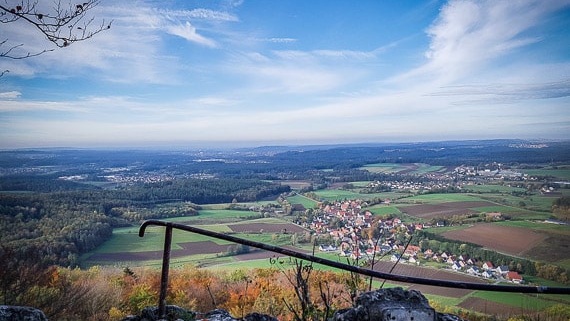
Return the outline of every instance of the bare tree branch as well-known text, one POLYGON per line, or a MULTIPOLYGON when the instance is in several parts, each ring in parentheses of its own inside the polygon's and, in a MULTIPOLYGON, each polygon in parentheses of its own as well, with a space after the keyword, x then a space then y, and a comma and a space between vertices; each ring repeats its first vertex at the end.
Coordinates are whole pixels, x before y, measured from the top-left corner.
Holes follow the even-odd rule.
MULTIPOLYGON (((37 29, 48 41, 60 48, 66 47, 75 42, 86 40, 111 27, 112 21, 107 23, 103 19, 100 24, 95 24, 95 18, 87 16, 90 11, 100 4, 100 0, 84 0, 85 2, 75 4, 70 1, 68 5, 63 5, 61 1, 57 0, 51 9, 47 9, 39 8, 39 1, 24 0, 9 4, 8 0, 4 0, 4 4, 0 4, 0 24, 6 24, 13 23, 20 20, 25 22, 37 29)), ((24 46, 24 42, 14 45, 10 45, 7 38, 0 42, 0 58, 21 59, 37 56, 55 49, 45 49, 34 52, 27 52, 19 50, 24 46)))

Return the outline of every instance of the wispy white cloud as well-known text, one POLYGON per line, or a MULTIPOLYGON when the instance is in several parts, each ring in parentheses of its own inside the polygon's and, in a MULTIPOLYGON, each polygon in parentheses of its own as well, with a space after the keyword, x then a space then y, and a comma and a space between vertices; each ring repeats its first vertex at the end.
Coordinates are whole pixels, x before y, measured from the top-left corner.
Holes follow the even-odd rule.
POLYGON ((21 92, 17 91, 10 91, 6 92, 0 92, 0 100, 9 99, 15 99, 21 96, 21 92))
MULTIPOLYGON (((165 50, 164 35, 169 34, 178 36, 194 44, 211 48, 216 47, 216 41, 201 34, 200 30, 191 22, 198 19, 202 22, 237 21, 237 17, 230 14, 206 9, 184 10, 170 10, 156 9, 141 2, 135 6, 125 3, 103 3, 93 10, 93 15, 99 18, 104 17, 106 21, 113 20, 111 29, 103 32, 88 40, 63 49, 52 51, 37 58, 12 61, 0 60, 0 67, 10 70, 11 76, 42 74, 61 77, 73 75, 93 69, 103 71, 89 76, 99 76, 107 81, 141 83, 171 83, 176 81, 180 75, 181 57, 175 57, 165 50), (66 65, 55 73, 48 72, 52 68, 62 64, 66 65)), ((36 52, 52 47, 29 27, 9 24, 2 28, 12 39, 27 39, 25 51, 36 52)))
POLYGON ((431 40, 429 48, 426 52, 427 63, 397 78, 406 79, 421 77, 431 77, 430 81, 438 81, 447 83, 464 78, 493 60, 519 48, 541 41, 541 37, 526 36, 524 32, 540 23, 545 15, 570 4, 568 0, 560 1, 542 1, 534 0, 512 1, 496 1, 452 0, 443 6, 437 19, 426 31, 431 40))
POLYGON ((265 41, 272 43, 293 43, 297 41, 297 39, 291 38, 274 38, 276 37, 272 38, 265 39, 265 41))
MULTIPOLYGON (((208 20, 225 21, 229 21, 234 22, 239 21, 238 17, 232 14, 225 12, 216 11, 207 9, 195 9, 188 12, 187 16, 190 18, 196 18, 208 20)), ((187 11, 182 11, 180 12, 184 13, 187 11)))
POLYGON ((195 27, 193 27, 189 21, 184 24, 180 25, 171 25, 166 28, 167 32, 173 35, 178 36, 192 42, 212 48, 216 47, 216 43, 212 40, 198 34, 195 27))
POLYGON ((33 115, 39 112, 44 111, 48 111, 67 112, 72 114, 79 113, 85 113, 89 109, 82 106, 80 107, 72 103, 66 102, 44 101, 15 100, 0 100, 0 113, 7 113, 11 112, 24 113, 30 113, 33 115))
POLYGON ((75 87, 66 88, 65 97, 72 97, 69 101, 27 100, 29 89, 25 85, 0 88, 0 141, 26 141, 22 145, 49 144, 49 139, 77 146, 85 142, 111 144, 120 136, 123 142, 149 141, 172 141, 180 139, 229 141, 262 139, 267 140, 360 140, 367 137, 399 137, 405 139, 467 138, 498 137, 547 133, 545 124, 557 122, 556 129, 568 129, 569 120, 564 108, 570 96, 570 65, 565 58, 550 64, 532 57, 522 60, 515 55, 526 48, 539 45, 549 39, 535 29, 544 19, 570 1, 487 1, 451 0, 442 7, 437 18, 425 31, 422 46, 408 41, 410 36, 402 33, 399 41, 375 44, 375 37, 365 44, 341 49, 331 42, 307 43, 301 34, 288 34, 288 28, 266 30, 261 27, 247 25, 246 15, 240 16, 232 12, 242 2, 229 0, 218 4, 217 10, 201 8, 190 10, 157 9, 142 0, 137 6, 119 3, 106 3, 98 14, 114 19, 113 28, 86 42, 53 52, 38 59, 18 62, 10 68, 12 75, 42 76, 41 81, 63 80, 67 77, 90 80, 94 84, 119 84, 110 91, 98 90, 71 92, 75 87), (273 32, 284 37, 273 37, 273 32), (535 105, 540 98, 540 109, 535 105), (544 124, 536 123, 538 117, 544 124))
POLYGON ((560 81, 543 83, 521 83, 517 84, 493 83, 451 86, 443 88, 439 91, 435 92, 430 95, 437 96, 461 96, 465 97, 480 96, 480 100, 470 100, 469 103, 512 103, 523 100, 545 99, 566 97, 570 97, 570 79, 560 81))

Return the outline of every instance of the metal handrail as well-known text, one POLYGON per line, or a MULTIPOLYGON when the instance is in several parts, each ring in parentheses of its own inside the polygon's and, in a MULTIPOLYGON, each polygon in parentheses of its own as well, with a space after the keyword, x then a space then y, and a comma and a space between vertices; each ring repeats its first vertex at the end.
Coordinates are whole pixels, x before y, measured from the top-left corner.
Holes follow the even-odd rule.
POLYGON ((253 247, 324 265, 372 277, 393 281, 436 286, 442 287, 502 292, 554 294, 570 294, 570 287, 528 286, 486 284, 431 279, 387 273, 364 268, 310 255, 285 248, 249 240, 243 239, 226 234, 211 231, 191 226, 157 220, 146 220, 142 224, 139 230, 139 236, 144 237, 145 230, 149 225, 162 226, 166 227, 162 266, 160 295, 159 300, 159 316, 166 316, 166 296, 168 281, 172 236, 172 229, 178 229, 253 247))

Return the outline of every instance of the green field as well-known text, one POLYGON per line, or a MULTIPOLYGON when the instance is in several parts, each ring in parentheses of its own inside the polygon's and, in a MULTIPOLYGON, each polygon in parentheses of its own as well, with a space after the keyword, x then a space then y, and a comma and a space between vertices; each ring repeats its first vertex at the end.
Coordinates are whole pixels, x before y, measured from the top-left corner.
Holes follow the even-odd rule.
MULTIPOLYGON (((138 236, 139 227, 133 227, 114 229, 112 238, 93 251, 82 256, 84 266, 90 266, 94 264, 106 264, 102 262, 89 262, 88 257, 92 254, 121 253, 131 253, 153 251, 162 251, 164 244, 164 227, 148 226, 142 238, 138 236)), ((192 223, 196 226, 206 230, 223 233, 233 232, 229 226, 237 224, 263 223, 268 224, 290 224, 282 219, 272 218, 250 219, 257 213, 231 210, 201 210, 199 216, 181 217, 165 219, 161 220, 181 223, 192 223), (209 222, 214 219, 220 220, 218 224, 201 224, 204 220, 209 222), (227 221, 228 218, 239 218, 239 221, 227 221)), ((230 245, 234 243, 202 235, 181 230, 173 229, 172 250, 181 250, 180 243, 190 243, 208 241, 221 245, 230 245)), ((291 243, 291 235, 272 233, 265 233, 243 234, 236 233, 237 237, 266 244, 281 245, 287 245, 291 243)), ((208 260, 211 264, 221 261, 228 263, 226 257, 218 258, 216 254, 200 254, 177 258, 172 261, 189 263, 208 260)), ((136 262, 123 262, 123 265, 138 266, 156 265, 157 261, 140 261, 136 262)), ((109 262, 113 265, 120 264, 120 262, 109 262)))
POLYGON ((558 178, 562 180, 570 180, 570 168, 561 166, 559 168, 555 169, 551 168, 535 169, 526 169, 520 170, 524 173, 530 175, 528 176, 549 177, 553 177, 558 178))
POLYGON ((415 196, 410 197, 402 200, 398 200, 398 202, 406 203, 419 204, 436 204, 444 202, 449 202, 472 201, 481 201, 485 200, 476 195, 467 194, 461 193, 449 193, 445 194, 427 194, 415 196))
POLYGON ((487 193, 504 193, 521 192, 525 192, 526 190, 525 188, 513 187, 501 185, 464 185, 462 189, 474 192, 487 193))
POLYGON ((290 197, 287 198, 287 201, 291 204, 302 204, 306 209, 313 208, 317 203, 318 202, 314 200, 306 197, 302 195, 297 194, 297 195, 290 197))
POLYGON ((367 164, 360 168, 361 169, 367 170, 374 173, 396 173, 405 169, 401 164, 389 163, 379 163, 375 164, 367 164))
POLYGON ((366 208, 371 212, 376 215, 381 215, 381 216, 393 214, 397 215, 401 213, 395 206, 380 204, 382 205, 376 205, 366 208))
MULTIPOLYGON (((314 191, 320 198, 327 201, 379 198, 383 200, 391 199, 391 203, 383 203, 364 208, 379 216, 393 215, 407 222, 417 222, 417 218, 402 214, 398 207, 426 204, 435 205, 442 203, 484 201, 492 203, 488 206, 471 208, 481 213, 500 212, 510 216, 513 220, 498 222, 493 224, 523 228, 545 234, 549 243, 525 252, 525 256, 543 262, 537 254, 537 250, 549 255, 562 247, 552 245, 569 241, 570 229, 566 226, 542 223, 544 219, 550 217, 553 197, 544 197, 537 194, 531 195, 521 195, 525 190, 521 188, 490 184, 468 186, 470 193, 429 194, 417 195, 401 192, 390 192, 371 194, 361 194, 356 191, 368 185, 368 181, 356 181, 351 183, 355 188, 351 190, 331 189, 314 191), (561 239, 554 243, 552 239, 561 239)), ((260 218, 260 213, 251 211, 227 210, 229 204, 204 204, 198 216, 178 217, 163 220, 195 225, 208 230, 224 233, 232 232, 231 225, 236 224, 263 223, 271 224, 290 223, 280 218, 260 218)), ((511 306, 530 311, 538 311, 556 304, 570 304, 570 296, 559 296, 511 294, 481 291, 475 291, 465 297, 453 298, 426 294, 429 299, 442 305, 456 307, 470 297, 474 297, 511 306)), ((126 228, 114 229, 112 238, 90 254, 157 251, 162 251, 164 239, 164 227, 149 227, 143 239, 138 236, 138 227, 126 228)), ((171 258, 171 267, 175 268, 190 265, 202 267, 217 271, 235 271, 240 269, 275 268, 269 259, 258 259, 241 261, 233 257, 216 254, 200 254, 171 258)), ((258 242, 280 246, 290 246, 293 238, 289 234, 267 233, 234 233, 237 237, 258 242)), ((208 241, 223 245, 232 243, 184 231, 174 230, 172 250, 183 249, 179 244, 208 241)), ((108 262, 96 262, 84 261, 88 255, 83 255, 83 266, 102 264, 118 266, 143 266, 160 269, 161 260, 108 262)), ((410 169, 400 164, 375 164, 366 166, 367 170, 378 172, 396 172, 410 169)), ((300 195, 287 197, 289 204, 301 204, 306 208, 314 208, 319 202, 300 195)), ((335 253, 315 252, 316 256, 347 264, 347 259, 335 253)), ((444 167, 415 164, 415 173, 424 173, 442 171, 444 167)), ((570 259, 566 253, 551 261, 560 266, 570 268, 570 259)), ((467 228, 471 225, 463 225, 430 229, 434 233, 439 234, 447 231, 467 228)), ((525 276, 526 282, 544 285, 561 286, 538 278, 525 276)), ((311 244, 297 244, 298 249, 309 252, 313 249, 311 244)), ((289 258, 282 258, 283 264, 278 268, 287 268, 289 258)), ((334 268, 314 265, 319 269, 340 271, 334 268)), ((555 170, 559 173, 570 172, 570 169, 555 170)), ((250 205, 262 204, 268 202, 258 202, 250 205)))
POLYGON ((519 307, 526 310, 535 311, 539 311, 555 304, 556 303, 546 299, 543 299, 541 295, 531 295, 516 293, 508 293, 481 291, 477 291, 472 294, 472 296, 476 297, 490 301, 512 306, 519 307))
POLYGON ((395 163, 376 163, 374 164, 367 164, 360 168, 374 173, 397 173, 406 171, 409 174, 424 174, 434 172, 441 172, 446 170, 446 168, 442 166, 434 166, 422 163, 405 164, 395 163))
MULTIPOLYGON (((138 237, 138 227, 135 232, 134 228, 115 230, 113 232, 113 237, 91 253, 113 253, 134 252, 157 251, 162 251, 164 242, 164 227, 157 227, 151 226, 146 229, 144 238, 138 237)), ((208 241, 212 241, 218 244, 230 244, 229 242, 212 238, 195 233, 191 233, 175 229, 173 230, 172 249, 182 249, 176 244, 181 243, 208 241)), ((211 225, 207 226, 203 225, 199 228, 221 232, 231 231, 226 225, 211 225)))
POLYGON ((320 190, 314 192, 322 199, 328 201, 343 200, 347 200, 356 199, 367 200, 375 198, 379 198, 383 200, 388 199, 399 199, 405 197, 407 197, 411 194, 400 192, 388 192, 374 193, 368 194, 355 192, 354 190, 330 189, 320 190))
POLYGON ((355 182, 351 182, 349 183, 356 187, 360 188, 365 187, 372 182, 370 181, 353 181, 355 182))
POLYGON ((352 191, 335 189, 331 189, 329 190, 320 190, 315 192, 320 198, 331 201, 335 200, 354 199, 358 199, 362 198, 362 194, 357 193, 352 191))

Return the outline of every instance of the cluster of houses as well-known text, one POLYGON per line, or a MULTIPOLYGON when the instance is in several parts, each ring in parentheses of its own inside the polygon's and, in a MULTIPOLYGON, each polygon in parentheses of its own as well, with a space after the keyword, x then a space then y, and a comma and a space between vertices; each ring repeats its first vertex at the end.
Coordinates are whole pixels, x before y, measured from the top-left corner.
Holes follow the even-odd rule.
MULTIPOLYGON (((389 253, 393 253, 390 259, 394 262, 420 264, 420 259, 447 263, 452 270, 458 271, 485 278, 505 279, 515 283, 523 283, 523 278, 517 272, 511 271, 505 266, 494 267, 491 262, 477 262, 473 259, 463 255, 455 256, 449 253, 435 253, 429 249, 423 252, 418 246, 410 245, 405 248, 396 242, 392 234, 401 233, 411 236, 416 230, 432 227, 425 224, 404 223, 398 218, 373 221, 373 215, 370 211, 363 209, 365 202, 358 200, 350 201, 339 201, 322 205, 319 209, 314 212, 310 221, 297 222, 301 225, 315 232, 317 236, 326 235, 331 237, 333 244, 320 245, 320 250, 327 252, 336 252, 340 255, 354 259, 364 259, 379 258, 389 253), (362 238, 362 229, 371 228, 373 223, 376 229, 384 230, 384 242, 379 242, 372 238, 362 238)), ((443 221, 435 226, 444 226, 443 221)))
POLYGON ((521 172, 509 169, 504 169, 502 164, 494 162, 495 163, 486 164, 480 167, 470 166, 461 166, 457 167, 454 171, 458 177, 461 177, 465 180, 470 180, 476 177, 479 178, 492 180, 503 179, 507 178, 511 180, 526 180, 530 179, 529 175, 521 172))
MULTIPOLYGON (((310 221, 300 222, 296 223, 315 232, 317 236, 326 235, 331 237, 335 245, 321 245, 320 251, 339 251, 340 255, 357 259, 381 255, 389 252, 397 248, 394 239, 389 237, 398 231, 407 235, 413 234, 415 230, 430 227, 428 224, 419 224, 403 223, 399 218, 395 218, 384 220, 373 219, 374 215, 370 211, 361 209, 367 204, 360 200, 353 200, 349 201, 339 201, 322 205, 319 209, 314 212, 310 221), (373 223, 375 228, 384 231, 384 235, 387 240, 380 244, 374 238, 368 238, 364 239, 361 237, 363 229, 371 228, 373 223)), ((438 225, 443 226, 443 221, 438 225)))
POLYGON ((510 271, 507 265, 494 266, 492 262, 488 261, 484 262, 481 264, 476 260, 464 255, 455 256, 445 252, 438 255, 434 253, 430 250, 426 250, 424 253, 425 257, 438 262, 446 262, 453 271, 464 272, 468 274, 489 279, 504 279, 514 283, 523 283, 524 281, 523 277, 516 271, 510 271))
POLYGON ((447 176, 444 180, 439 175, 429 174, 423 175, 431 180, 417 181, 412 180, 408 180, 378 181, 370 182, 365 188, 375 188, 382 185, 387 185, 393 190, 419 191, 421 190, 426 191, 434 189, 443 189, 456 185, 451 183, 451 178, 447 176))

